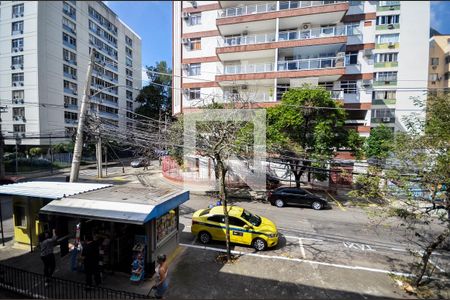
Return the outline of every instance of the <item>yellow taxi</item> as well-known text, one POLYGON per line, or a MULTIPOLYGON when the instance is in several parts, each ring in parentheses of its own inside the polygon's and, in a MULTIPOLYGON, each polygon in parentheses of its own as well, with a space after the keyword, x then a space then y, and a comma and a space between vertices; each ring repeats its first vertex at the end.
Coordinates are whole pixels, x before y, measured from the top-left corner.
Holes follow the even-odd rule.
MULTIPOLYGON (((274 246, 278 244, 278 233, 275 224, 267 218, 253 214, 243 208, 236 206, 227 207, 229 217, 230 239, 231 243, 250 245, 254 247, 258 252, 274 246)), ((193 214, 191 231, 193 235, 197 236, 200 242, 206 244, 213 240, 222 241, 226 241, 226 232, 225 219, 223 210, 223 206, 217 206, 212 208, 198 210, 193 214)))

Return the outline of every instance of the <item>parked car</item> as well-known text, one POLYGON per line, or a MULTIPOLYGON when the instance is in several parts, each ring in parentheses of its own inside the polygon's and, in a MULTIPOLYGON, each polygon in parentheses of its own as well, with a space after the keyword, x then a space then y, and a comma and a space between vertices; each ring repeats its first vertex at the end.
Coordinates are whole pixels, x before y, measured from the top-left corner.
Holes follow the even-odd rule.
MULTIPOLYGON (((243 208, 235 206, 229 206, 230 242, 238 244, 251 245, 258 251, 264 250, 270 247, 274 247, 278 242, 278 233, 275 224, 267 218, 253 214, 243 208)), ((225 224, 225 220, 222 206, 218 206, 211 208, 198 210, 193 214, 191 231, 193 235, 197 236, 201 243, 206 244, 213 240, 222 241, 226 241, 225 224)))
POLYGON ((142 157, 134 160, 130 163, 131 167, 135 168, 144 167, 149 165, 148 159, 143 157, 142 157))
POLYGON ((282 187, 277 189, 276 189, 268 194, 268 200, 271 204, 281 208, 287 205, 291 204, 296 205, 307 206, 311 207, 316 210, 319 210, 323 208, 329 208, 330 206, 327 200, 323 198, 313 194, 305 189, 288 187, 282 187))

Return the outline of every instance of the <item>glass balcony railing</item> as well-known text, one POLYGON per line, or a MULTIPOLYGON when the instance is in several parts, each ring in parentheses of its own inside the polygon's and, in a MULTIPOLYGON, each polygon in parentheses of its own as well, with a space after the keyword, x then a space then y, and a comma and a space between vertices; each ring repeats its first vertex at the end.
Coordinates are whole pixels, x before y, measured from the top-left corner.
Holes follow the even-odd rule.
POLYGON ((344 91, 342 90, 331 90, 330 92, 329 90, 332 99, 336 100, 343 99, 344 99, 344 91))
POLYGON ((275 33, 262 33, 260 34, 256 34, 243 36, 227 37, 222 38, 224 39, 219 39, 218 43, 220 48, 221 47, 226 47, 233 46, 246 45, 257 44, 273 42, 277 39, 275 33))
POLYGON ((326 57, 322 58, 303 59, 295 60, 279 61, 277 66, 279 71, 303 70, 319 69, 334 68, 341 67, 345 67, 345 61, 343 57, 326 57))
POLYGON ((269 93, 259 92, 252 92, 251 90, 248 92, 242 91, 242 96, 239 94, 234 93, 229 91, 224 91, 223 98, 226 101, 230 102, 234 102, 242 100, 242 98, 247 98, 249 95, 256 102, 268 102, 273 100, 273 96, 272 95, 271 97, 269 93))
POLYGON ((265 13, 280 10, 294 9, 326 5, 346 2, 348 1, 280 1, 278 9, 277 7, 277 3, 275 2, 257 3, 244 6, 241 6, 226 8, 218 11, 218 18, 224 18, 242 16, 256 14, 261 13, 265 13))
POLYGON ((119 116, 117 114, 108 112, 100 111, 98 112, 100 116, 113 119, 119 119, 119 116))
POLYGON ((236 65, 228 65, 224 66, 224 74, 240 74, 255 73, 270 72, 274 70, 274 67, 273 63, 255 63, 257 64, 236 65))
POLYGON ((314 28, 307 30, 300 30, 280 31, 278 35, 278 41, 293 40, 299 40, 320 38, 329 37, 341 36, 356 35, 360 35, 361 33, 359 27, 348 25, 346 26, 325 27, 319 28, 314 28))

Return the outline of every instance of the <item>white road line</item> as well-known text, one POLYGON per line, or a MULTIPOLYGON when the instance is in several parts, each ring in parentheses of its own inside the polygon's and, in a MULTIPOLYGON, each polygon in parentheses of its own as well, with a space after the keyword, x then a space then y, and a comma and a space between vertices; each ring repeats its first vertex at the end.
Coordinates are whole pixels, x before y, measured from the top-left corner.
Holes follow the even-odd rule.
POLYGON ((392 250, 396 251, 407 252, 407 250, 406 249, 396 248, 389 248, 392 250))
POLYGON ((305 260, 306 257, 305 252, 303 245, 302 238, 299 238, 300 249, 301 251, 302 256, 305 260))
POLYGON ((286 238, 297 239, 302 238, 300 239, 307 240, 316 241, 323 242, 323 240, 311 238, 300 237, 298 236, 282 235, 286 238))
MULTIPOLYGON (((308 263, 314 265, 314 264, 339 268, 345 269, 366 271, 371 272, 387 274, 392 274, 400 276, 409 277, 415 277, 415 275, 410 273, 405 273, 401 272, 391 271, 380 269, 372 268, 357 266, 353 266, 338 264, 322 262, 304 259, 296 258, 292 258, 281 256, 277 256, 265 255, 254 253, 248 253, 239 251, 231 250, 231 253, 243 256, 247 255, 248 256, 261 257, 261 258, 282 260, 308 263)), ((181 243, 179 245, 181 246, 199 249, 226 253, 227 249, 222 249, 205 246, 192 245, 181 243)), ((434 277, 426 277, 433 279, 441 280, 440 278, 434 277)))

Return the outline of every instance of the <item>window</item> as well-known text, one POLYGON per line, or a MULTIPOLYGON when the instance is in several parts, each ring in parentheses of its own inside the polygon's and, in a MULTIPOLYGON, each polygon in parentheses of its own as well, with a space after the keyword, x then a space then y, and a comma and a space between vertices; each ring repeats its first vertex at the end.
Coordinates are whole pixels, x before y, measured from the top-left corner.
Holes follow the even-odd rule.
POLYGON ((64 105, 65 107, 72 106, 77 106, 78 102, 77 98, 66 96, 64 96, 64 105))
POLYGON ((78 84, 74 83, 64 80, 63 82, 64 90, 67 92, 71 92, 76 95, 77 93, 77 85, 78 84))
POLYGON ((449 80, 450 78, 450 72, 446 72, 444 75, 444 79, 446 80, 449 80))
POLYGON ((12 99, 15 100, 23 100, 24 98, 24 90, 14 90, 16 91, 12 91, 12 99))
POLYGON ((350 1, 350 6, 359 6, 362 2, 363 1, 350 1))
POLYGON ((74 8, 66 2, 64 0, 63 5, 63 12, 67 15, 73 18, 74 19, 76 19, 76 12, 75 8, 74 8))
POLYGON ((448 64, 450 63, 450 56, 446 56, 445 59, 445 63, 448 64))
POLYGON ((196 76, 201 75, 201 64, 199 63, 194 63, 189 65, 188 74, 190 76, 196 76))
POLYGON ((290 87, 290 84, 287 84, 281 83, 277 85, 277 100, 281 100, 284 93, 288 91, 290 87))
POLYGON ((126 86, 132 88, 133 84, 133 82, 127 79, 126 82, 126 86))
POLYGON ((192 51, 199 50, 201 50, 201 38, 194 38, 196 39, 192 38, 194 39, 190 39, 190 48, 188 48, 192 51))
POLYGON ((127 57, 126 58, 126 66, 131 67, 132 67, 133 63, 131 58, 127 57))
POLYGON ((133 95, 132 91, 128 91, 127 89, 126 94, 126 98, 130 100, 133 100, 133 95))
POLYGON ((65 121, 66 120, 72 120, 76 121, 78 118, 77 113, 65 111, 64 114, 65 121))
POLYGON ((63 69, 64 75, 68 75, 66 76, 73 78, 71 79, 76 79, 77 77, 77 71, 76 69, 66 65, 63 65, 63 69))
POLYGON ((379 1, 379 6, 396 6, 400 5, 400 1, 379 1))
POLYGON ((199 25, 201 24, 201 13, 196 13, 194 14, 195 13, 191 14, 189 19, 188 23, 190 26, 199 25))
POLYGON ((21 34, 23 33, 24 23, 23 21, 19 21, 17 22, 13 22, 12 25, 12 35, 21 34))
MULTIPOLYGON (((14 222, 16 227, 27 227, 27 219, 26 210, 24 206, 14 206, 14 222)), ((21 125, 16 125, 19 126, 21 125)))
POLYGON ((127 104, 127 110, 133 110, 133 102, 128 101, 126 102, 127 104))
POLYGON ((189 92, 188 94, 189 100, 196 100, 200 99, 200 88, 192 88, 188 90, 190 91, 189 92))
POLYGON ((357 81, 355 80, 351 80, 347 81, 341 81, 340 84, 341 89, 343 90, 345 94, 355 94, 357 91, 357 81))
POLYGON ((25 117, 25 108, 23 107, 15 107, 17 108, 13 108, 13 118, 17 118, 17 117, 21 118, 25 117))
POLYGON ((347 35, 356 35, 361 34, 360 30, 359 29, 360 25, 359 22, 355 22, 357 23, 352 23, 346 24, 347 31, 347 35))
POLYGON ((438 80, 438 74, 436 73, 431 73, 430 76, 430 81, 434 82, 438 80))
POLYGON ((63 58, 64 60, 72 63, 76 65, 77 58, 75 53, 72 52, 66 49, 63 49, 63 58))
POLYGON ((12 8, 12 15, 13 19, 15 17, 19 17, 23 16, 24 12, 24 4, 20 4, 16 5, 13 5, 12 8))
POLYGON ((12 74, 12 82, 15 83, 23 83, 24 79, 24 73, 14 73, 16 74, 12 74))
POLYGON ((23 51, 24 42, 23 38, 19 38, 17 39, 13 39, 12 42, 12 51, 14 52, 23 51))
POLYGON ((244 225, 247 225, 245 222, 238 218, 234 217, 229 217, 229 225, 241 227, 244 227, 244 225))
POLYGON ((431 64, 432 66, 436 66, 439 65, 439 58, 431 58, 431 64))
POLYGON ((222 215, 215 215, 210 217, 206 220, 219 223, 225 223, 225 217, 222 215))
POLYGON ((374 91, 373 96, 374 99, 381 100, 385 100, 396 99, 396 91, 374 91))
POLYGON ((393 62, 397 62, 398 60, 398 53, 377 53, 375 57, 375 61, 376 63, 393 62))
POLYGON ((64 28, 67 30, 73 32, 71 33, 76 33, 76 24, 68 19, 64 17, 63 17, 62 21, 63 27, 64 28))
POLYGON ((377 81, 397 81, 397 73, 396 71, 394 72, 380 72, 374 74, 376 75, 375 77, 377 81))
POLYGON ((63 33, 63 42, 65 45, 70 47, 74 49, 76 48, 76 40, 75 38, 71 36, 66 33, 63 33))
POLYGON ((133 42, 131 38, 127 36, 125 36, 125 41, 128 46, 132 47, 132 42, 133 42))
POLYGON ((351 51, 346 53, 346 65, 353 65, 357 64, 358 60, 358 51, 351 51))
POLYGON ((117 27, 110 22, 94 9, 90 6, 88 8, 89 15, 97 21, 103 26, 115 35, 117 35, 117 27))
POLYGON ((378 44, 391 43, 398 43, 399 41, 399 34, 384 34, 382 35, 378 35, 376 36, 376 40, 378 44))
POLYGON ((372 118, 394 118, 395 116, 395 109, 373 109, 372 112, 372 118))
POLYGON ((125 46, 125 51, 127 56, 132 57, 132 50, 130 48, 126 47, 125 46))
POLYGON ((12 56, 11 58, 11 62, 12 66, 16 67, 17 66, 23 66, 24 58, 23 54, 18 56, 12 56))
POLYGON ((13 125, 13 129, 14 133, 23 133, 27 130, 24 129, 26 129, 24 124, 15 124, 17 125, 13 125))
POLYGON ((386 15, 384 16, 378 16, 376 20, 376 25, 383 25, 394 24, 398 24, 400 16, 398 15, 386 15))
POLYGON ((334 84, 334 82, 330 81, 328 82, 319 82, 318 85, 319 87, 323 87, 324 89, 329 91, 333 90, 334 84))
POLYGON ((134 76, 133 75, 133 74, 132 70, 128 69, 126 69, 126 75, 130 77, 134 76))

